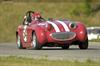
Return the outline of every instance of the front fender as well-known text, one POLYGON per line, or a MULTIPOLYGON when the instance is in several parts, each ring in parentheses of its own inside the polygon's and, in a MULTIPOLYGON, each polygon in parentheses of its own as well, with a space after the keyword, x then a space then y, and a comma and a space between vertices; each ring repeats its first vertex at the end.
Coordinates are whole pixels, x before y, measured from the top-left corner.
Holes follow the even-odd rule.
POLYGON ((46 37, 45 30, 42 28, 38 26, 37 28, 36 26, 35 32, 38 40, 41 45, 42 45, 46 43, 46 37))
POLYGON ((81 23, 78 23, 77 34, 77 36, 78 40, 83 41, 87 40, 88 39, 87 35, 87 31, 85 25, 81 23))

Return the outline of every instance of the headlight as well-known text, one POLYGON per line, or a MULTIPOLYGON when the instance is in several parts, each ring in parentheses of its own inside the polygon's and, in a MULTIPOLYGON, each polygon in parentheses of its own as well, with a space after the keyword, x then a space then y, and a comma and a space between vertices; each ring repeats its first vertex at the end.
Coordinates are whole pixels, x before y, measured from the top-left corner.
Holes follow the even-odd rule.
POLYGON ((75 29, 77 27, 76 23, 69 23, 69 27, 72 29, 75 29))

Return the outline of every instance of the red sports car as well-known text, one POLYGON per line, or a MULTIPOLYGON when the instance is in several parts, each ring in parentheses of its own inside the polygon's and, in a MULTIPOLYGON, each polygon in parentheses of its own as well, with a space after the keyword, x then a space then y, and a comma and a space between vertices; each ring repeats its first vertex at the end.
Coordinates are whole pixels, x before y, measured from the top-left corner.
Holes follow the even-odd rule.
POLYGON ((88 47, 88 40, 86 27, 80 22, 75 22, 67 20, 60 20, 51 18, 47 20, 46 20, 43 18, 41 16, 38 12, 30 11, 28 11, 25 16, 23 22, 23 24, 18 26, 16 33, 16 42, 19 49, 24 49, 28 48, 35 49, 40 49, 44 46, 49 47, 62 47, 62 49, 68 49, 70 45, 78 45, 80 49, 87 49, 88 47))

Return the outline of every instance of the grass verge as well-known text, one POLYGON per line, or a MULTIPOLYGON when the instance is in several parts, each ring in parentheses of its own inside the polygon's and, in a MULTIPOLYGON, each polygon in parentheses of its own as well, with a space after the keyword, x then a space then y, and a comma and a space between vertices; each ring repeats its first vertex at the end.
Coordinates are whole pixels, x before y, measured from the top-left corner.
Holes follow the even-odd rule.
POLYGON ((92 39, 94 40, 89 40, 89 42, 100 42, 100 39, 92 39))
POLYGON ((0 57, 0 66, 100 66, 100 60, 99 62, 95 62, 90 60, 88 60, 84 62, 80 62, 76 60, 77 61, 73 61, 61 60, 54 60, 40 59, 35 59, 29 58, 17 57, 13 56, 9 56, 7 57, 0 57))

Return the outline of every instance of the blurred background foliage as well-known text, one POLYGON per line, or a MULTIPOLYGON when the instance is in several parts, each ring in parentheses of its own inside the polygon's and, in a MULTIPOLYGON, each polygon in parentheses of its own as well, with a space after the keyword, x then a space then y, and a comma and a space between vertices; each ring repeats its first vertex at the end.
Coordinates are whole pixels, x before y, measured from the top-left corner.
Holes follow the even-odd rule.
POLYGON ((75 21, 79 21, 84 23, 87 26, 100 26, 100 1, 98 0, 0 0, 0 42, 15 42, 15 33, 18 25, 22 23, 23 19, 23 18, 25 14, 28 10, 39 11, 43 17, 47 19, 50 18, 67 19, 75 21))
POLYGON ((8 1, 21 2, 86 2, 84 1, 93 2, 99 2, 99 0, 0 0, 1 1, 8 1))

